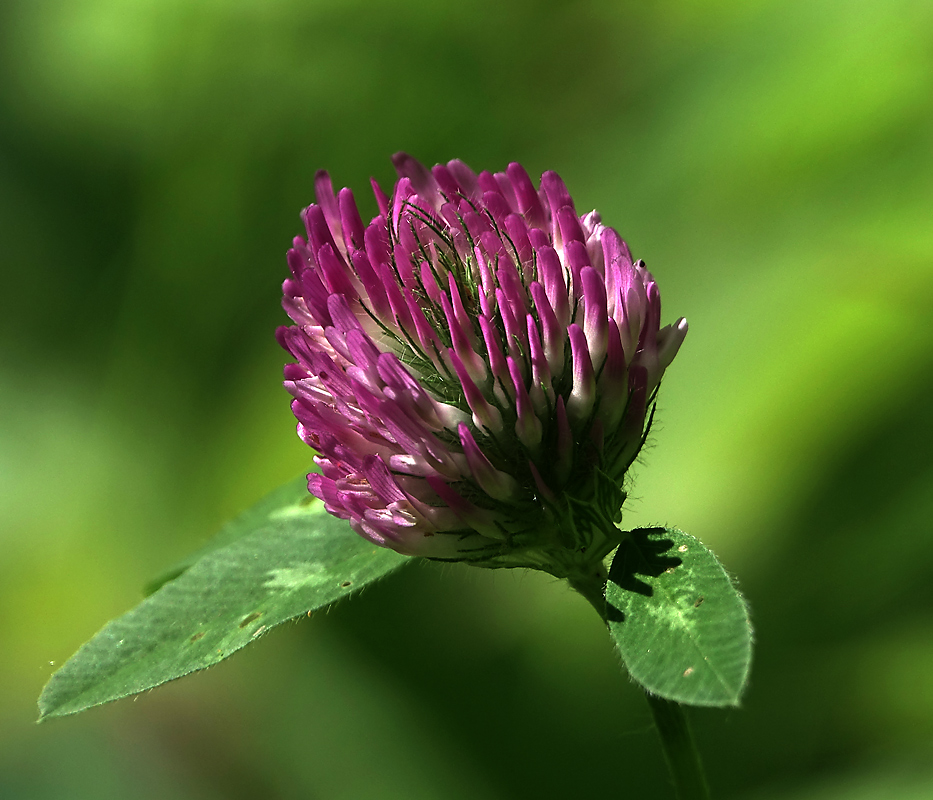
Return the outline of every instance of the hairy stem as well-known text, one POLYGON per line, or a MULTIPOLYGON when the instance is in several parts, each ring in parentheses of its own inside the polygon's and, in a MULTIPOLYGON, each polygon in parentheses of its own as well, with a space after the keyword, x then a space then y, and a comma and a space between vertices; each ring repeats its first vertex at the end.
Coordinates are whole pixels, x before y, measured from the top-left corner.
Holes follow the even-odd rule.
POLYGON ((666 760, 674 784, 677 800, 709 800, 710 796, 701 761, 684 708, 681 704, 650 694, 646 694, 661 740, 666 760))
MULTIPOLYGON (((652 713, 678 800, 709 800, 710 796, 701 761, 689 724, 684 707, 679 703, 646 693, 647 700, 652 713)), ((603 621, 607 623, 607 610, 605 596, 607 574, 604 568, 589 574, 578 574, 567 577, 570 585, 591 603, 603 621)))

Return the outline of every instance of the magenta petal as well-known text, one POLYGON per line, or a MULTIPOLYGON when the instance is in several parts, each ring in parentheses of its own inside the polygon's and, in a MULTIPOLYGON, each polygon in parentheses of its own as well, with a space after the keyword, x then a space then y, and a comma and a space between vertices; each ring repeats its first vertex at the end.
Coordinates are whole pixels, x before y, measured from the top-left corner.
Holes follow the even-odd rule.
POLYGON ((528 314, 526 318, 526 325, 532 369, 532 384, 529 392, 536 414, 543 418, 547 417, 550 398, 553 392, 551 371, 542 344, 538 329, 533 314, 528 314))
POLYGON ((480 317, 479 322, 483 334, 487 357, 492 373, 496 380, 496 397, 503 405, 507 404, 506 392, 508 397, 514 399, 514 390, 510 380, 505 358, 497 331, 486 317, 480 317))
POLYGON ((448 200, 460 197, 466 194, 461 187, 453 174, 447 166, 438 164, 431 168, 432 175, 438 187, 438 191, 448 200))
POLYGON ((548 301, 556 316, 558 323, 562 329, 566 329, 570 322, 571 311, 569 303, 569 293, 565 278, 563 267, 555 250, 549 246, 537 250, 538 264, 538 280, 544 287, 548 301))
POLYGON ((373 266, 390 264, 392 251, 385 217, 377 217, 366 229, 364 233, 364 247, 368 258, 373 266))
POLYGON ((529 396, 524 384, 520 369, 514 359, 508 357, 507 364, 515 391, 516 413, 517 418, 515 426, 515 431, 519 440, 529 449, 536 449, 541 440, 542 432, 542 425, 535 413, 529 396))
POLYGON ((633 461, 641 446, 647 410, 648 382, 647 369, 638 365, 632 365, 629 374, 629 399, 622 425, 617 434, 623 445, 612 468, 617 470, 626 468, 633 461))
POLYGON ((656 283, 652 281, 646 286, 647 302, 647 309, 639 338, 639 348, 655 352, 657 347, 656 339, 660 324, 660 294, 656 283))
POLYGON ((437 478, 427 477, 426 481, 441 500, 451 508, 467 527, 471 527, 488 537, 496 539, 504 538, 502 531, 496 526, 493 514, 480 508, 466 500, 443 481, 437 478))
POLYGON ((624 350, 622 346, 620 332, 615 320, 609 320, 607 332, 607 354, 598 381, 600 396, 599 414, 607 430, 613 430, 621 419, 627 400, 628 377, 624 350))
POLYGON ((505 227, 508 239, 510 255, 517 259, 516 264, 519 269, 523 283, 528 284, 534 279, 534 252, 529 238, 527 226, 522 218, 515 214, 510 214, 505 221, 505 227), (511 251, 514 246, 514 255, 511 251))
MULTIPOLYGON (((570 206, 564 206, 559 208, 556 215, 563 242, 566 248, 567 243, 574 241, 581 244, 585 244, 586 239, 575 211, 570 206)), ((588 254, 586 256, 587 261, 588 263, 588 254)))
POLYGON ((418 381, 411 375, 393 353, 380 353, 377 362, 377 371, 380 378, 385 384, 384 394, 394 402, 407 408, 411 416, 415 416, 431 429, 438 430, 448 425, 442 417, 444 407, 431 397, 427 393, 418 381))
POLYGON ((688 326, 686 318, 681 318, 672 326, 667 326, 658 332, 658 357, 661 370, 665 370, 673 360, 684 340, 688 330, 688 326))
POLYGON ((375 386, 382 382, 378 373, 378 359, 381 353, 369 337, 360 329, 347 331, 346 338, 347 349, 353 363, 364 371, 375 386))
MULTIPOLYGON (((485 256, 479 247, 473 247, 473 254, 475 258, 476 269, 479 273, 480 285, 480 297, 481 303, 486 300, 494 296, 496 286, 492 271, 488 262, 485 256)), ((481 312, 486 316, 492 317, 491 308, 483 307, 481 312)))
POLYGON ((442 307, 451 337, 454 350, 464 365, 472 380, 476 383, 480 384, 484 383, 487 375, 486 365, 480 356, 474 350, 470 339, 454 313, 451 304, 445 294, 442 298, 442 307))
POLYGON ((391 199, 391 208, 389 217, 390 221, 390 233, 397 239, 400 223, 407 219, 412 207, 411 198, 417 194, 409 178, 403 177, 397 183, 391 199))
POLYGON ((524 308, 515 308, 509 301, 503 289, 496 289, 496 297, 501 319, 504 327, 508 353, 514 358, 522 360, 521 350, 527 346, 525 326, 520 326, 516 314, 521 314, 521 318, 524 318, 524 308))
POLYGON ((491 172, 485 170, 480 172, 477 179, 479 190, 484 193, 489 192, 501 192, 500 184, 499 183, 491 172))
POLYGON ((356 315, 351 309, 347 297, 341 294, 332 294, 328 299, 328 310, 335 326, 340 330, 344 332, 355 329, 361 329, 359 320, 356 315))
POLYGON ((537 192, 528 174, 520 164, 513 162, 507 167, 507 173, 515 193, 520 212, 530 227, 543 230, 547 229, 547 218, 537 192))
POLYGON ((515 497, 519 488, 515 480, 508 474, 496 469, 478 446, 469 429, 465 424, 460 424, 458 431, 463 451, 470 469, 472 477, 484 492, 496 500, 505 501, 515 497))
POLYGON ((316 174, 314 182, 316 200, 322 210, 328 227, 335 242, 339 245, 343 244, 343 235, 337 201, 335 197, 331 180, 328 173, 324 170, 319 170, 316 174))
POLYGON ((342 188, 338 195, 338 202, 340 225, 343 235, 344 242, 347 250, 358 250, 364 247, 364 238, 365 228, 356 205, 352 191, 348 188, 342 188))
POLYGON ((337 255, 332 245, 326 243, 318 250, 317 257, 320 265, 322 277, 330 292, 341 294, 355 300, 358 296, 346 264, 341 257, 337 255))
POLYGON ((441 305, 446 296, 438 284, 432 264, 427 260, 420 263, 418 273, 419 282, 427 296, 427 300, 435 305, 441 305))
POLYGON ((461 295, 459 286, 454 275, 451 273, 448 274, 448 290, 450 294, 452 309, 456 323, 460 328, 471 347, 476 348, 477 344, 476 336, 472 327, 472 321, 464 306, 461 295))
POLYGON ((483 196, 482 202, 500 228, 504 230, 506 219, 513 211, 501 193, 486 192, 483 196))
POLYGON ((373 409, 397 443, 408 452, 418 454, 426 458, 437 473, 448 479, 456 479, 460 477, 460 470, 449 449, 438 440, 430 430, 417 421, 412 419, 393 403, 387 400, 378 403, 373 409))
POLYGON ((498 188, 497 193, 504 199, 509 209, 509 213, 518 213, 520 210, 516 193, 510 179, 506 173, 498 172, 493 175, 498 188))
POLYGON ((465 398, 473 414, 474 422, 479 428, 497 433, 502 430, 503 424, 500 412, 486 400, 471 378, 463 363, 455 352, 450 352, 450 358, 462 387, 465 398))
POLYGON ((364 470, 370 486, 383 500, 389 503, 404 500, 405 496, 398 487, 384 462, 376 456, 369 456, 364 462, 364 470))
POLYGON ((344 507, 340 494, 337 490, 335 481, 311 472, 308 476, 308 485, 309 491, 321 500, 328 512, 343 519, 350 519, 350 514, 344 507))
POLYGON ((551 218, 556 220, 559 209, 564 207, 568 207, 573 211, 574 207, 572 199, 565 185, 556 172, 552 171, 547 171, 542 175, 541 184, 541 188, 547 200, 550 210, 551 218))
POLYGON ((308 309, 317 323, 322 325, 330 324, 330 319, 326 304, 330 293, 321 280, 316 270, 304 262, 297 250, 293 249, 288 252, 288 262, 293 271, 298 274, 298 287, 308 309))
POLYGON ((371 178, 370 182, 373 193, 376 200, 379 213, 382 217, 387 218, 389 209, 389 199, 385 192, 381 188, 375 178, 371 178))
POLYGON ((421 288, 420 281, 415 269, 411 255, 413 248, 417 246, 413 241, 410 230, 406 227, 400 232, 402 240, 409 239, 407 244, 400 243, 395 245, 393 249, 392 262, 395 271, 400 278, 403 286, 406 290, 420 292, 421 288))
POLYGON ((533 282, 530 287, 541 328, 544 353, 551 376, 558 378, 562 375, 564 367, 564 348, 565 342, 564 333, 551 306, 544 289, 539 282, 533 282))
POLYGON ((554 242, 549 232, 538 228, 529 226, 528 233, 530 241, 534 250, 538 251, 543 248, 553 246, 554 242))
POLYGON ((424 355, 431 359, 439 369, 438 358, 443 348, 436 331, 425 316, 423 308, 415 298, 411 290, 405 288, 405 298, 408 310, 413 322, 418 341, 424 355))
POLYGON ((600 275, 591 267, 585 267, 581 274, 585 306, 584 319, 584 330, 590 355, 594 368, 598 371, 602 365, 606 352, 607 345, 608 315, 605 285, 600 275))
POLYGON ((461 188, 464 195, 469 198, 476 200, 479 196, 479 186, 476 174, 462 161, 456 159, 448 162, 447 167, 461 188))
POLYGON ((376 270, 385 290, 392 314, 400 331, 408 338, 415 335, 415 324, 405 298, 400 287, 394 279, 389 267, 385 265, 379 265, 376 270))
POLYGON ((498 259, 496 278, 506 298, 507 302, 515 316, 522 316, 529 311, 526 288, 515 265, 510 257, 506 256, 498 259))
POLYGON ((573 323, 568 329, 568 334, 570 339, 573 368, 573 387, 567 403, 567 412, 571 421, 575 426, 584 422, 588 417, 592 409, 595 398, 595 376, 593 366, 588 349, 585 334, 581 327, 573 323))
POLYGON ((434 199, 438 191, 438 185, 431 172, 425 166, 409 155, 403 152, 393 154, 392 161, 400 177, 408 178, 418 195, 426 199, 434 199))
POLYGON ((311 205, 304 212, 304 220, 312 252, 316 255, 323 245, 328 244, 336 251, 337 247, 336 242, 328 225, 324 212, 320 206, 311 205))
POLYGON ((460 210, 460 214, 469 235, 475 242, 481 241, 483 234, 487 233, 492 235, 492 239, 497 249, 501 246, 501 241, 494 235, 492 227, 488 218, 485 214, 480 214, 474 211, 464 202, 461 206, 460 210))
POLYGON ((579 301, 584 295, 585 290, 582 283, 582 271, 587 268, 591 268, 585 246, 580 241, 571 241, 564 244, 564 262, 569 267, 572 279, 571 283, 572 295, 575 301, 579 301))
POLYGON ((359 250, 353 253, 351 259, 352 265, 362 284, 366 295, 363 299, 364 305, 368 300, 368 305, 371 311, 382 320, 386 321, 391 313, 391 309, 383 282, 379 279, 368 258, 366 252, 359 250))

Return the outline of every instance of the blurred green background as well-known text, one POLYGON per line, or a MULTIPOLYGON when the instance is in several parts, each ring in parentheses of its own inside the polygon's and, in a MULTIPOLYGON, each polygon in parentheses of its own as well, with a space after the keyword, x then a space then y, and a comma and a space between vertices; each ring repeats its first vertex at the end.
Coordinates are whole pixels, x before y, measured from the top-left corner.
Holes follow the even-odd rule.
POLYGON ((752 604, 758 648, 743 709, 697 712, 694 724, 718 798, 818 800, 933 797, 933 8, 929 0, 751 0, 399 3, 271 0, 5 0, 0 21, 0 799, 152 798, 485 799, 672 796, 644 700, 623 674, 593 611, 563 585, 541 575, 417 564, 328 613, 278 631, 221 666, 130 700, 35 727, 35 699, 50 674, 107 620, 137 603, 143 583, 204 541, 224 520, 309 465, 279 382, 284 355, 274 341, 285 255, 319 167, 355 190, 365 217, 375 213, 367 178, 392 185, 391 153, 403 148, 429 164, 455 157, 494 171, 517 159, 534 175, 559 170, 582 211, 597 207, 661 282, 666 322, 686 315, 691 332, 664 384, 651 446, 640 464, 626 524, 673 523, 703 538, 735 573, 752 604))

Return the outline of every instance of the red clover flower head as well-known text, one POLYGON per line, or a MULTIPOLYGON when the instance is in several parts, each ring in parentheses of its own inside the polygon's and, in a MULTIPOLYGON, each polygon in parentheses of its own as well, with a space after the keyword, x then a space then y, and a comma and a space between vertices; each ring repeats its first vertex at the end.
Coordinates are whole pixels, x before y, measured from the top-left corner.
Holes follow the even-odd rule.
POLYGON ((512 162, 505 172, 476 174, 458 159, 429 170, 408 155, 398 153, 393 160, 400 177, 389 198, 373 180, 379 214, 365 226, 349 188, 335 195, 328 174, 320 171, 315 180, 316 202, 302 212, 308 238, 297 237, 287 257, 292 276, 284 282, 284 307, 295 325, 278 329, 278 340, 296 361, 285 366, 285 378, 301 438, 315 450, 320 472, 308 475, 309 490, 365 538, 401 553, 498 567, 531 566, 565 578, 603 558, 619 543, 623 477, 644 443, 656 388, 687 333, 686 320, 661 328, 659 288, 641 260, 633 262, 627 243, 593 211, 580 217, 559 175, 545 171, 537 189, 522 166, 512 162))

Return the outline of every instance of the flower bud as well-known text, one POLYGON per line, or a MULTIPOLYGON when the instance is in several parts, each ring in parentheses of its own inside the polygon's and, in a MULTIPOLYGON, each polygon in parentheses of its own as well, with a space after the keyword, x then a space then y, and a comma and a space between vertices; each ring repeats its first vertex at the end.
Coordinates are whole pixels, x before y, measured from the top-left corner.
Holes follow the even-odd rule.
POLYGON ((373 180, 379 214, 364 227, 350 189, 335 194, 328 174, 320 171, 315 180, 316 201, 301 214, 308 232, 287 254, 292 277, 285 281, 283 306, 295 325, 279 330, 279 341, 295 360, 284 372, 301 438, 316 450, 320 472, 309 475, 309 490, 363 537, 401 553, 495 567, 533 566, 564 578, 603 557, 617 544, 622 480, 644 441, 655 390, 687 333, 685 319, 661 329, 659 288, 642 262, 633 262, 625 241, 593 211, 581 217, 557 173, 545 172, 538 190, 520 164, 511 163, 505 172, 475 174, 459 160, 429 170, 404 153, 392 158, 400 177, 388 198, 373 180))

